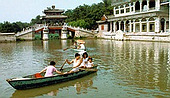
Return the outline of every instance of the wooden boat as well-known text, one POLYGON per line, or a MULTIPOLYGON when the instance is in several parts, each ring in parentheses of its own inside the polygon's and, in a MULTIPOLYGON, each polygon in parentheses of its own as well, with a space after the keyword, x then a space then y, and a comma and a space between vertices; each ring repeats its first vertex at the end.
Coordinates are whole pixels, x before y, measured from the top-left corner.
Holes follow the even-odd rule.
POLYGON ((58 84, 60 85, 56 84, 47 86, 41 87, 41 89, 38 88, 25 90, 15 90, 15 91, 10 98, 31 98, 46 94, 48 94, 52 92, 52 94, 58 94, 56 93, 60 92, 61 89, 67 88, 71 86, 75 86, 77 84, 81 85, 80 87, 78 86, 74 89, 78 88, 78 87, 81 89, 87 88, 91 88, 96 89, 95 85, 94 87, 93 84, 94 83, 89 83, 89 79, 91 81, 93 80, 93 76, 94 78, 97 74, 98 73, 93 73, 84 77, 82 78, 84 79, 79 78, 73 81, 69 81, 58 84), (83 88, 81 88, 81 87, 85 87, 83 88), (88 85, 89 84, 91 85, 88 85))
POLYGON ((49 77, 35 77, 35 73, 34 75, 29 75, 21 78, 17 78, 7 79, 6 81, 14 88, 18 90, 28 89, 40 87, 49 85, 63 82, 75 79, 80 78, 84 76, 89 75, 89 74, 97 72, 97 66, 93 67, 95 68, 87 69, 82 69, 79 71, 74 73, 61 75, 56 75, 49 77))

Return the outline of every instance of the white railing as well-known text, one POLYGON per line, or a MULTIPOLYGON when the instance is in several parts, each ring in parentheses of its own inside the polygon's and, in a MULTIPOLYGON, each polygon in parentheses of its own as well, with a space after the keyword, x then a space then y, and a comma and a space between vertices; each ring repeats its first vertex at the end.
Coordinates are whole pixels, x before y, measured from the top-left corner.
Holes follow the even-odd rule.
POLYGON ((81 31, 89 33, 94 33, 90 30, 78 27, 67 26, 67 27, 78 31, 78 30, 81 31))
MULTIPOLYGON (((44 28, 45 25, 43 24, 37 24, 33 26, 25 29, 23 29, 23 31, 17 33, 16 36, 20 36, 31 32, 34 31, 40 30, 40 29, 44 28)), ((94 34, 92 30, 90 30, 78 27, 66 26, 65 27, 73 29, 77 31, 82 31, 88 33, 94 34)), ((64 26, 63 25, 63 27, 64 27, 64 26)))
POLYGON ((33 27, 29 27, 25 29, 22 30, 24 31, 18 32, 17 32, 16 36, 20 36, 31 32, 34 31, 36 31, 40 29, 44 28, 44 25, 40 24, 41 25, 34 25, 33 27))

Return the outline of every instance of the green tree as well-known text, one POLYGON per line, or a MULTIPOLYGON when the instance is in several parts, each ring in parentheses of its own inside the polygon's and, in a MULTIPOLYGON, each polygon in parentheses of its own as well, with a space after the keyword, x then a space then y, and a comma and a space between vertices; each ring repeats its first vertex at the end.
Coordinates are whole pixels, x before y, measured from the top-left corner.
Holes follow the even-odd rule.
POLYGON ((73 21, 68 23, 69 25, 77 27, 87 28, 89 24, 88 22, 85 22, 85 20, 76 20, 78 21, 73 21))
POLYGON ((81 5, 72 10, 68 10, 63 14, 69 17, 66 20, 66 22, 72 25, 77 26, 78 26, 90 29, 96 29, 98 27, 96 23, 96 21, 100 20, 101 18, 104 14, 107 15, 112 15, 113 13, 113 7, 111 5, 111 0, 102 0, 104 1, 97 4, 92 4, 91 6, 87 5, 83 4, 85 5, 81 5), (80 19, 82 23, 83 21, 83 24, 87 24, 82 26, 83 25, 79 23, 80 21, 80 19))
POLYGON ((32 19, 30 24, 32 25, 37 24, 41 24, 42 23, 41 16, 39 14, 38 17, 37 15, 35 19, 32 19))
POLYGON ((22 31, 22 29, 27 27, 31 25, 28 23, 17 22, 11 23, 7 21, 3 23, 0 23, 0 32, 7 33, 15 32, 16 33, 22 31))

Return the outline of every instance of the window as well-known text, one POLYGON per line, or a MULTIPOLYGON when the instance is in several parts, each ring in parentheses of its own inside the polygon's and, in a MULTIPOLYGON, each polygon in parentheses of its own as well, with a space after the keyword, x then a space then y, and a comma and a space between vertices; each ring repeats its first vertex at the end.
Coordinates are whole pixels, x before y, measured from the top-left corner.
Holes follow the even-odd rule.
POLYGON ((118 11, 117 9, 116 14, 119 14, 119 10, 118 11))
POLYGON ((129 13, 130 11, 130 9, 128 7, 126 10, 126 13, 129 13))
POLYGON ((120 13, 124 13, 124 9, 120 11, 122 12, 120 13))

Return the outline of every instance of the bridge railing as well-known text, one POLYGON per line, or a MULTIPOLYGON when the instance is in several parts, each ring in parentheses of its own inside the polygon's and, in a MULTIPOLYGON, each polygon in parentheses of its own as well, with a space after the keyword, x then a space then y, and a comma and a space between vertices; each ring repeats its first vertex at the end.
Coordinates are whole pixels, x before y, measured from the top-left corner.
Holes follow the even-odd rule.
POLYGON ((67 26, 67 27, 78 31, 82 31, 88 33, 93 33, 92 30, 90 30, 78 27, 67 26))
POLYGON ((29 27, 25 29, 22 30, 24 31, 18 32, 17 32, 16 36, 20 36, 31 32, 36 31, 45 27, 44 26, 43 24, 38 24, 40 25, 35 25, 31 27, 29 27))

